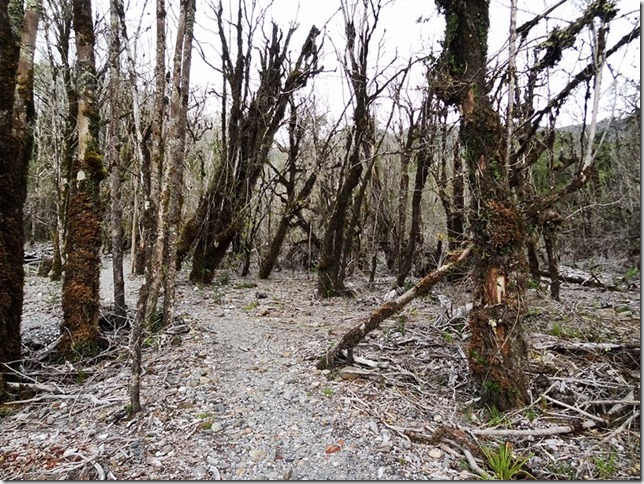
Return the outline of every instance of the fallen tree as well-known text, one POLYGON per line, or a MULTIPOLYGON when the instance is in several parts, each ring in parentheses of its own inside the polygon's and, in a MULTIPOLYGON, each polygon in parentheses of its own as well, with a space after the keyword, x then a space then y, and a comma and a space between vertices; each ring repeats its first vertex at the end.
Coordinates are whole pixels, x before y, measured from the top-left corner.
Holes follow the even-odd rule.
POLYGON ((333 367, 341 351, 346 350, 351 364, 352 357, 352 349, 370 332, 378 328, 383 321, 397 313, 415 298, 427 293, 430 289, 447 275, 455 270, 471 254, 472 244, 454 253, 445 264, 424 277, 413 287, 394 300, 385 303, 365 320, 350 330, 330 349, 321 357, 316 365, 318 369, 333 367))

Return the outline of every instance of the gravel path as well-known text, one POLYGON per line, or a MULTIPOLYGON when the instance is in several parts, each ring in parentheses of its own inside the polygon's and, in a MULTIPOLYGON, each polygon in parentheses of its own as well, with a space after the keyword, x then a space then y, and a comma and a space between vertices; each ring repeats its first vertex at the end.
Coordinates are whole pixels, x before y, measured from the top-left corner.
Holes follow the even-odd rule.
MULTIPOLYGON (((21 393, 22 404, 2 408, 0 423, 0 478, 15 480, 97 479, 210 480, 220 479, 443 480, 479 478, 464 467, 464 449, 492 443, 472 437, 466 430, 493 426, 490 412, 476 406, 476 393, 469 379, 465 353, 468 334, 461 319, 438 318, 439 304, 430 296, 412 301, 401 314, 384 322, 359 348, 359 355, 386 365, 361 378, 344 380, 337 373, 315 370, 314 362, 324 349, 382 303, 392 281, 383 279, 370 286, 363 280, 354 280, 357 298, 316 299, 314 273, 275 273, 268 282, 220 271, 213 285, 204 287, 186 282, 187 274, 181 273, 177 290, 177 322, 144 338, 141 396, 144 412, 132 418, 127 416, 129 370, 127 334, 111 335, 113 345, 104 357, 88 364, 30 362, 28 377, 43 386, 36 392, 21 393), (413 443, 401 429, 415 431, 413 443), (429 436, 440 442, 438 446, 426 443, 429 436)), ((617 434, 613 428, 560 436, 519 437, 512 441, 517 454, 534 454, 529 463, 530 473, 551 478, 596 478, 601 475, 594 456, 618 454, 623 464, 613 472, 617 478, 639 477, 639 415, 628 405, 615 425, 629 425, 617 434)), ((536 310, 527 323, 536 342, 553 340, 550 324, 558 324, 567 335, 594 335, 595 340, 628 343, 639 340, 639 292, 600 293, 574 287, 564 289, 564 303, 553 302, 533 290, 530 303, 536 310)), ((534 350, 533 364, 556 401, 571 401, 566 389, 583 380, 588 387, 574 390, 586 399, 621 400, 632 388, 639 388, 640 364, 626 354, 595 354, 593 359, 544 350, 534 350)), ((27 278, 23 338, 32 349, 45 346, 56 338, 60 315, 60 287, 30 270, 27 278)), ((505 425, 515 429, 541 429, 580 418, 574 409, 536 406, 504 415, 505 425)), ((102 304, 111 302, 111 267, 107 260, 102 273, 102 304)), ((128 305, 134 308, 141 277, 126 279, 128 305)), ((456 307, 469 300, 468 291, 451 288, 450 297, 456 307)))
MULTIPOLYGON (((341 380, 337 375, 315 369, 312 357, 320 354, 323 348, 375 305, 374 299, 320 301, 313 297, 315 282, 311 275, 281 273, 266 281, 224 275, 218 284, 203 288, 184 282, 179 284, 177 314, 185 323, 148 337, 144 349, 142 392, 143 414, 133 419, 119 418, 128 399, 129 366, 123 357, 104 361, 87 371, 89 378, 79 386, 75 381, 63 390, 80 396, 72 401, 54 399, 24 406, 20 413, 4 419, 4 432, 0 445, 16 461, 11 466, 8 459, 2 478, 42 479, 47 478, 97 478, 97 468, 118 479, 259 479, 371 480, 380 479, 453 479, 463 475, 450 468, 451 457, 430 446, 413 444, 388 429, 373 414, 397 403, 394 396, 381 389, 371 379, 341 380), (92 463, 82 467, 68 462, 76 453, 92 463), (48 464, 54 456, 57 464, 48 464)), ((24 334, 48 339, 61 318, 55 304, 57 286, 35 275, 28 276, 24 334)), ((102 299, 105 304, 111 299, 111 267, 105 263, 102 276, 102 299)), ((128 303, 134 305, 141 278, 127 279, 128 303)))

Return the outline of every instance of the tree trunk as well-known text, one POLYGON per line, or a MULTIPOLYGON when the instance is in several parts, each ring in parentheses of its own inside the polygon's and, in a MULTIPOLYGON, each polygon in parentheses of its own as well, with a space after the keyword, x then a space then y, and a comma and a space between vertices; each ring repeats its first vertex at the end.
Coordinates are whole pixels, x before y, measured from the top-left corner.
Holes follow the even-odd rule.
POLYGON ((174 57, 172 95, 171 101, 169 133, 167 172, 167 183, 164 175, 164 187, 170 191, 167 222, 165 226, 158 228, 167 231, 165 235, 163 272, 164 278, 164 294, 163 321, 165 325, 171 324, 174 319, 177 248, 181 209, 185 148, 187 116, 189 96, 191 61, 194 22, 196 5, 194 0, 184 0, 182 7, 183 21, 182 36, 177 38, 174 57))
POLYGON ((268 252, 260 264, 259 275, 259 279, 266 279, 269 277, 276 262, 282 246, 288 232, 290 225, 290 217, 285 213, 282 217, 279 222, 278 228, 272 240, 268 252))
POLYGON ((127 310, 125 298, 125 286, 123 270, 123 238, 122 215, 121 186, 122 172, 120 158, 119 119, 120 111, 118 106, 120 82, 120 36, 118 26, 118 11, 123 8, 119 5, 119 0, 111 0, 110 5, 110 33, 109 72, 110 76, 108 89, 109 93, 110 117, 108 126, 106 160, 107 164, 110 168, 111 224, 111 242, 114 301, 113 314, 118 327, 126 322, 127 310))
POLYGON ((358 185, 363 168, 357 152, 355 156, 351 156, 349 163, 350 167, 349 172, 336 198, 333 210, 325 234, 321 251, 320 261, 318 265, 318 296, 323 297, 328 297, 347 294, 341 274, 342 270, 340 263, 344 247, 345 237, 345 223, 351 203, 351 199, 354 188, 358 185))
MULTIPOLYGON (((14 106, 16 91, 16 78, 20 53, 17 29, 9 15, 6 0, 1 0, 0 5, 0 110, 3 114, 0 118, 0 225, 2 232, 0 239, 0 363, 17 365, 21 358, 21 350, 20 327, 22 311, 24 279, 24 245, 23 206, 26 195, 27 173, 22 157, 16 158, 16 143, 12 133, 12 113, 14 106)), ((0 400, 4 398, 5 386, 5 367, 0 369, 0 400)))
MULTIPOLYGON (((422 114, 420 131, 421 147, 417 154, 416 164, 417 164, 415 177, 414 188, 412 195, 412 211, 410 225, 409 238, 404 249, 404 255, 399 266, 396 281, 397 287, 403 287, 411 269, 418 242, 420 236, 422 192, 429 172, 430 155, 429 150, 430 141, 428 138, 428 111, 426 107, 422 114)), ((425 102, 429 105, 429 99, 425 102)))
POLYGON ((447 25, 445 36, 443 58, 445 69, 453 80, 440 94, 447 103, 460 105, 462 120, 460 138, 465 150, 470 184, 472 207, 471 228, 476 250, 474 274, 474 300, 469 323, 472 334, 468 351, 470 369, 481 390, 482 402, 503 411, 526 403, 528 395, 525 371, 527 348, 523 333, 522 321, 525 311, 523 300, 526 279, 525 234, 521 215, 516 208, 510 188, 508 171, 504 162, 504 134, 499 115, 493 109, 487 94, 486 82, 487 40, 489 25, 489 4, 475 0, 458 2, 439 0, 447 25))
POLYGON ((60 354, 68 356, 96 354, 98 348, 99 288, 102 210, 100 198, 100 182, 106 175, 98 145, 100 124, 98 108, 96 104, 97 84, 94 51, 94 37, 91 0, 73 0, 73 10, 78 72, 78 152, 72 172, 67 238, 65 247, 67 256, 62 295, 63 317, 62 336, 59 347, 60 354))
POLYGON ((55 34, 57 41, 56 47, 63 63, 62 72, 67 104, 67 110, 65 117, 63 139, 64 139, 60 163, 57 167, 56 189, 57 193, 56 206, 56 228, 52 238, 54 249, 52 268, 50 275, 51 281, 60 281, 66 261, 66 254, 64 249, 67 236, 67 226, 70 189, 74 157, 78 139, 78 131, 76 126, 78 114, 78 97, 75 86, 75 78, 69 60, 70 43, 73 15, 69 6, 63 6, 56 23, 58 30, 55 34))

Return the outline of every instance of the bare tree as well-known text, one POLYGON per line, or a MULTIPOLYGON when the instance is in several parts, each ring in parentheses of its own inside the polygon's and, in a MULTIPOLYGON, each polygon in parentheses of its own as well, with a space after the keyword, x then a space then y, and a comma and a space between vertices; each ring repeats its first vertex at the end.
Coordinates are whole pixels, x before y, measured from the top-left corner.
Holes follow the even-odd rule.
POLYGON ((250 82, 250 70, 254 52, 253 39, 254 31, 261 23, 244 27, 244 19, 250 18, 244 2, 239 1, 234 27, 237 32, 235 40, 236 58, 231 50, 224 26, 223 7, 221 2, 215 13, 217 18, 222 49, 222 64, 225 86, 230 87, 230 93, 225 95, 222 101, 222 158, 211 186, 200 202, 195 214, 184 227, 178 253, 179 261, 194 247, 193 263, 190 280, 194 282, 210 283, 217 268, 231 244, 240 234, 248 215, 248 211, 257 181, 264 167, 276 133, 282 123, 292 93, 305 86, 309 78, 317 74, 317 38, 319 32, 315 25, 311 28, 296 61, 288 66, 288 50, 295 27, 289 29, 285 36, 274 23, 260 54, 259 86, 253 91, 250 82), (226 96, 230 96, 230 108, 228 108, 226 96))
POLYGON ((120 46, 119 11, 123 11, 120 0, 111 0, 110 5, 110 36, 109 59, 109 84, 108 88, 110 113, 107 136, 106 161, 110 171, 111 221, 111 242, 114 297, 114 306, 113 311, 117 324, 123 324, 126 318, 125 285, 123 271, 123 238, 122 215, 121 184, 123 173, 120 157, 119 117, 120 113, 119 103, 120 75, 120 46))
POLYGON ((346 172, 333 203, 333 207, 323 240, 320 259, 318 266, 318 295, 324 297, 345 294, 343 258, 346 248, 346 224, 351 208, 354 189, 359 185, 364 169, 363 151, 369 162, 372 154, 371 146, 375 137, 373 121, 370 115, 371 106, 384 87, 373 93, 369 93, 368 64, 370 43, 378 24, 381 7, 369 1, 364 1, 362 7, 362 18, 356 19, 351 13, 355 10, 343 1, 341 6, 344 17, 346 39, 346 61, 344 68, 353 93, 354 108, 353 113, 353 124, 347 137, 344 165, 346 172))
MULTIPOLYGON (((447 24, 444 41, 442 90, 438 93, 446 103, 460 107, 461 117, 460 138, 464 148, 471 196, 471 233, 475 244, 474 303, 469 322, 472 333, 468 353, 470 369, 480 385, 483 401, 502 410, 521 405, 527 401, 528 389, 525 371, 527 348, 523 333, 522 321, 526 311, 524 297, 527 266, 525 255, 526 228, 557 201, 576 190, 587 180, 593 157, 590 149, 576 176, 565 187, 546 196, 531 196, 521 189, 521 179, 529 165, 521 158, 533 144, 539 123, 543 116, 562 103, 570 92, 567 86, 550 100, 545 108, 532 116, 529 129, 523 132, 523 143, 513 154, 508 165, 506 134, 499 113, 493 108, 489 95, 489 85, 486 80, 487 66, 487 41, 489 25, 489 5, 483 2, 440 0, 437 4, 445 16, 447 24)), ((572 46, 576 35, 597 19, 599 23, 595 59, 585 74, 587 79, 594 78, 597 89, 606 52, 605 37, 606 26, 616 15, 615 5, 607 0, 598 0, 591 3, 579 19, 571 23, 568 28, 555 30, 542 48, 542 54, 532 71, 539 74, 561 60, 562 51, 572 46)), ((533 24, 529 23, 516 30, 524 33, 533 24)))
MULTIPOLYGON (((140 391, 141 357, 141 337, 143 325, 151 323, 151 319, 156 310, 161 285, 164 285, 164 301, 162 322, 168 324, 172 321, 174 310, 174 285, 176 274, 176 246, 179 216, 181 208, 179 200, 182 184, 185 141, 185 128, 187 117, 195 4, 194 0, 182 0, 173 60, 172 92, 168 132, 172 140, 164 151, 165 159, 160 196, 155 226, 156 236, 146 262, 146 280, 140 291, 137 312, 130 338, 130 349, 132 361, 132 376, 129 389, 132 413, 141 412, 140 391)), ((164 78, 164 72, 159 67, 165 64, 160 58, 165 56, 165 37, 157 31, 157 76, 164 78)), ((161 29, 164 25, 165 11, 163 0, 157 2, 157 28, 161 29)), ((155 140, 157 155, 161 153, 161 129, 158 125, 159 138, 155 140)), ((160 110, 161 118, 154 121, 159 123, 164 113, 163 106, 163 95, 157 92, 157 99, 160 99, 160 110)))

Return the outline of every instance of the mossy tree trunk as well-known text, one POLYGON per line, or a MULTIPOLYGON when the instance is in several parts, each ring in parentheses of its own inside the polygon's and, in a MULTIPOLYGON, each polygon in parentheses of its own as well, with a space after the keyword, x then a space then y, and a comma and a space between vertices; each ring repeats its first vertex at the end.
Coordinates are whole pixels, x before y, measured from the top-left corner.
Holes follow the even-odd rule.
POLYGON ((445 77, 444 88, 439 94, 446 103, 459 106, 461 113, 460 139, 464 148, 471 193, 471 232, 475 248, 473 306, 469 322, 472 335, 468 350, 470 370, 479 385, 483 403, 504 410, 527 403, 527 379, 525 372, 527 352, 522 323, 525 312, 524 297, 526 283, 525 232, 521 216, 515 204, 504 159, 504 133, 499 114, 493 109, 486 87, 487 42, 489 25, 489 2, 477 0, 437 0, 446 20, 444 50, 442 59, 445 77))
MULTIPOLYGON (((16 144, 12 132, 12 113, 14 106, 19 55, 19 27, 9 14, 8 4, 7 0, 0 0, 0 114, 0 191, 0 225, 1 229, 0 244, 0 363, 10 364, 19 362, 21 355, 20 325, 22 310, 24 278, 23 260, 24 252, 23 207, 26 194, 26 169, 21 158, 16 156, 16 144)), ((0 369, 0 400, 4 393, 5 367, 0 369)))
POLYGON ((72 172, 68 218, 68 231, 65 247, 67 258, 63 282, 62 303, 64 317, 59 352, 66 357, 77 355, 94 354, 98 348, 99 291, 102 208, 100 198, 100 183, 106 175, 102 156, 98 146, 100 125, 96 94, 97 85, 94 49, 95 38, 93 25, 91 0, 73 0, 74 27, 76 40, 77 64, 78 115, 77 119, 78 139, 77 155, 74 161, 72 172))

